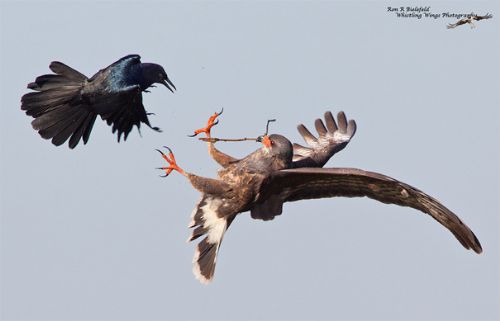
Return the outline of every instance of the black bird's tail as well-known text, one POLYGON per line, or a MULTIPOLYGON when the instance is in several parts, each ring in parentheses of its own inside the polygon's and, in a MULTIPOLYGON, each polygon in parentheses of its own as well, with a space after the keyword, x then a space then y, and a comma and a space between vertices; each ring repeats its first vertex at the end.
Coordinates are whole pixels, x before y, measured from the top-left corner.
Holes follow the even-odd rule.
POLYGON ((35 118, 32 122, 33 128, 38 131, 41 136, 46 139, 52 139, 52 143, 57 146, 62 144, 69 139, 69 147, 74 148, 83 136, 83 142, 87 143, 91 131, 97 115, 96 113, 91 111, 89 107, 81 98, 80 92, 86 81, 87 77, 79 72, 64 64, 59 62, 52 62, 49 67, 55 74, 42 75, 36 78, 35 82, 28 84, 28 88, 36 91, 24 95, 21 100, 22 104, 21 109, 26 111, 26 114, 35 118))

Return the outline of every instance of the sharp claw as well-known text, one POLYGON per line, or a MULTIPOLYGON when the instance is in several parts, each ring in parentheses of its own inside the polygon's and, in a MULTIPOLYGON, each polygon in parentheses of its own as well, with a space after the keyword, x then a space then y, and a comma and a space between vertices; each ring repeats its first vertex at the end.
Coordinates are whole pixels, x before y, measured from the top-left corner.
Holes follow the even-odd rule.
MULTIPOLYGON (((163 175, 159 175, 159 177, 165 178, 166 177, 171 173, 167 173, 163 175)), ((160 168, 155 168, 161 170, 166 170, 166 168, 164 167, 158 167, 160 168)))
POLYGON ((223 107, 220 112, 216 112, 208 119, 206 127, 198 129, 194 131, 194 134, 190 135, 186 135, 189 137, 194 137, 203 132, 208 136, 210 135, 210 132, 211 128, 219 123, 219 120, 216 118, 219 116, 223 113, 223 107))
POLYGON ((169 166, 161 167, 155 169, 165 170, 165 175, 161 176, 162 177, 167 177, 171 172, 175 170, 183 175, 186 175, 185 171, 178 166, 176 162, 175 157, 172 150, 167 146, 162 146, 168 151, 168 155, 167 155, 160 150, 156 149, 162 156, 163 159, 167 162, 169 166))

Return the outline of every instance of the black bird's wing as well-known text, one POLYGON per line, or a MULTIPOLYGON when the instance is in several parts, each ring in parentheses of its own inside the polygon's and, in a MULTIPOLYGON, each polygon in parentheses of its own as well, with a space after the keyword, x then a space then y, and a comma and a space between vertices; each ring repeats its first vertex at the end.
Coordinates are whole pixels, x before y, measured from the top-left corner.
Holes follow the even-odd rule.
POLYGON ((159 131, 159 128, 151 126, 145 109, 142 102, 142 90, 140 86, 134 78, 133 67, 141 63, 139 55, 133 54, 121 58, 107 67, 99 71, 90 79, 85 88, 83 94, 95 110, 107 124, 112 126, 112 132, 118 134, 118 140, 119 142, 123 133, 124 140, 126 140, 134 125, 140 130, 141 121, 154 130, 159 131))
MULTIPOLYGON (((474 234, 457 216, 438 201, 425 193, 409 185, 384 175, 352 168, 300 168, 277 171, 269 176, 267 180, 261 185, 256 205, 257 209, 262 208, 280 208, 284 202, 289 202, 307 199, 315 199, 333 197, 368 197, 384 203, 410 207, 428 214, 452 232, 464 247, 468 249, 472 248, 477 253, 482 253, 482 247, 474 234)), ((281 211, 273 213, 277 216, 281 211)), ((269 216, 263 219, 273 219, 269 216)))
MULTIPOLYGON (((110 74, 114 72, 118 72, 122 74, 122 75, 126 75, 130 70, 133 66, 141 63, 141 59, 140 55, 135 54, 131 54, 123 57, 114 62, 108 66, 100 70, 92 76, 89 80, 91 82, 101 83, 101 81, 107 81, 111 78, 116 78, 112 80, 119 82, 123 80, 117 78, 119 77, 110 77, 110 74)), ((101 90, 103 88, 95 88, 101 90)))
POLYGON ((330 111, 324 114, 326 126, 321 119, 316 119, 315 124, 316 130, 320 136, 316 137, 302 124, 298 125, 298 131, 304 139, 308 147, 297 144, 293 144, 293 168, 306 167, 323 167, 330 158, 336 153, 344 149, 356 132, 356 124, 354 120, 347 121, 345 114, 342 111, 337 114, 337 123, 330 111))
POLYGON ((141 121, 154 130, 159 131, 161 130, 157 127, 152 127, 149 121, 147 113, 142 102, 142 92, 139 85, 133 85, 116 92, 100 96, 96 101, 95 104, 96 109, 101 116, 103 120, 106 120, 107 124, 112 126, 112 131, 113 133, 117 132, 118 138, 117 136, 119 142, 123 133, 124 140, 126 140, 134 125, 140 130, 141 121))
POLYGON ((136 54, 131 54, 121 58, 112 64, 113 65, 121 64, 123 63, 128 65, 130 64, 134 64, 141 63, 140 59, 141 59, 140 55, 136 54))

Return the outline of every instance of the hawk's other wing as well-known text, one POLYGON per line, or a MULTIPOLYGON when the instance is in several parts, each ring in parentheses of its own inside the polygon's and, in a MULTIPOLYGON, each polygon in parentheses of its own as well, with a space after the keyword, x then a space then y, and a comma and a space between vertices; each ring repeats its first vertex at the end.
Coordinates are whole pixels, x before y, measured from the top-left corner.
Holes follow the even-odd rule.
POLYGON ((342 111, 337 114, 337 123, 331 113, 327 111, 324 115, 326 126, 321 119, 316 119, 315 124, 316 130, 320 136, 316 137, 302 124, 298 125, 298 130, 308 146, 307 147, 297 144, 293 144, 293 168, 308 167, 323 167, 330 158, 336 153, 344 149, 356 132, 356 124, 354 120, 347 121, 345 114, 342 111))
MULTIPOLYGON (((384 203, 410 207, 428 214, 452 232, 455 236, 466 249, 472 248, 476 253, 481 253, 482 249, 480 243, 474 234, 457 216, 438 201, 425 193, 409 185, 384 175, 352 168, 299 168, 276 171, 261 186, 256 204, 257 211, 267 208, 274 208, 279 210, 271 214, 277 215, 281 213, 281 203, 309 199, 315 199, 333 197, 368 197, 384 203)), ((262 219, 273 219, 269 216, 262 219)))

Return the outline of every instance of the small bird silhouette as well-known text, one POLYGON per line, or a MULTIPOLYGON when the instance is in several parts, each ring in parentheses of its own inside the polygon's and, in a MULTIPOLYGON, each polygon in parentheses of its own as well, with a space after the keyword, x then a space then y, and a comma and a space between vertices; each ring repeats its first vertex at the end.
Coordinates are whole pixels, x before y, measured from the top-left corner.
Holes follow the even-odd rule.
POLYGON ((475 21, 479 21, 485 19, 489 19, 493 17, 494 16, 489 13, 483 16, 476 15, 472 15, 468 17, 458 20, 456 23, 447 25, 447 29, 451 29, 461 25, 468 24, 470 25, 471 29, 475 28, 474 20, 475 21))
POLYGON ((148 87, 154 87, 154 83, 164 84, 172 92, 175 87, 168 77, 163 67, 157 64, 149 63, 141 63, 139 55, 128 55, 99 71, 93 76, 89 78, 65 64, 55 61, 51 63, 49 67, 54 74, 48 74, 37 77, 35 81, 28 84, 28 88, 36 91, 25 94, 21 99, 21 108, 26 114, 35 118, 32 122, 32 126, 45 139, 51 139, 54 145, 59 146, 69 139, 69 146, 72 150, 79 142, 82 137, 85 145, 88 140, 97 115, 107 122, 112 128, 113 133, 117 132, 119 142, 123 133, 125 141, 134 125, 140 130, 141 122, 156 131, 160 131, 159 127, 151 127, 148 116, 142 102, 142 92, 148 92, 148 87))
POLYGON ((481 253, 482 249, 479 241, 474 234, 456 215, 435 199, 414 187, 384 175, 353 168, 322 168, 333 155, 346 147, 356 131, 356 124, 353 119, 348 122, 343 112, 338 113, 336 122, 331 113, 327 112, 325 116, 326 125, 320 118, 316 120, 315 127, 319 135, 316 137, 302 124, 297 127, 309 147, 293 144, 285 136, 274 134, 268 136, 267 132, 256 140, 261 142, 264 146, 242 159, 237 159, 223 153, 216 149, 213 142, 223 139, 211 139, 210 131, 220 113, 216 113, 210 118, 206 127, 195 131, 195 135, 205 133, 207 137, 209 153, 223 168, 218 172, 218 179, 205 178, 186 172, 178 166, 171 150, 167 146, 168 154, 160 152, 169 165, 160 169, 165 170, 167 176, 175 170, 187 177, 194 188, 202 193, 202 197, 194 209, 189 227, 193 229, 189 242, 205 235, 204 239, 198 243, 193 261, 194 265, 193 270, 196 277, 203 283, 208 283, 213 279, 218 251, 224 235, 237 214, 248 211, 254 219, 270 220, 282 213, 284 203, 301 200, 337 197, 368 197, 384 203, 410 207, 428 214, 451 232, 466 249, 472 249, 477 253, 481 253))

